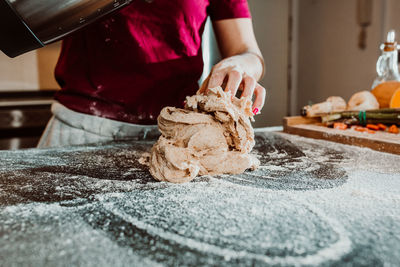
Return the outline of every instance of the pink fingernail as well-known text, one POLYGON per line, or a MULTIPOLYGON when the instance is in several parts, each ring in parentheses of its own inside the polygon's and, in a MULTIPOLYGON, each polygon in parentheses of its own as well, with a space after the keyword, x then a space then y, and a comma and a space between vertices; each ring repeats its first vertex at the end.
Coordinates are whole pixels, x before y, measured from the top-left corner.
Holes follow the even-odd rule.
POLYGON ((254 108, 252 112, 253 112, 254 115, 257 115, 259 111, 259 109, 258 108, 254 108))

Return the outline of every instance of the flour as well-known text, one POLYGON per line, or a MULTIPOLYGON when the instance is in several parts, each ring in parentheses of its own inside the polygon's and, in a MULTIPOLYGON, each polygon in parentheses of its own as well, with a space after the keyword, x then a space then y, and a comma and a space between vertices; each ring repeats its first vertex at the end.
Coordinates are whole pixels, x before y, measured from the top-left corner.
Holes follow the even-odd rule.
POLYGON ((398 156, 355 147, 283 134, 269 133, 257 133, 254 151, 262 164, 258 170, 237 175, 205 176, 196 178, 192 182, 178 185, 162 182, 155 182, 146 169, 137 161, 142 153, 150 150, 153 142, 130 142, 59 149, 0 152, 0 254, 2 265, 45 265, 186 266, 262 266, 269 265, 326 266, 350 264, 354 266, 397 266, 400 258, 400 225, 400 169, 398 156))

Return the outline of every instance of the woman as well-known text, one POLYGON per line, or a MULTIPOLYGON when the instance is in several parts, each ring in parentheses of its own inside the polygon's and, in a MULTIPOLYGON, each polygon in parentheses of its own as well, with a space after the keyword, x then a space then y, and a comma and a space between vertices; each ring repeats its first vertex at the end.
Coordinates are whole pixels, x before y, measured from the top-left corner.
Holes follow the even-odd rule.
POLYGON ((181 107, 186 96, 195 94, 198 89, 198 82, 203 70, 201 39, 207 17, 210 16, 223 60, 215 65, 199 91, 203 92, 208 88, 221 86, 235 94, 240 87, 243 96, 255 96, 253 111, 256 114, 262 109, 265 97, 265 89, 257 83, 264 73, 263 59, 254 36, 247 0, 136 0, 121 11, 105 20, 90 26, 65 39, 55 73, 58 82, 62 88, 56 95, 57 102, 52 107, 53 117, 50 121, 37 147, 49 147, 145 137, 149 133, 156 132, 156 119, 161 109, 166 106, 181 107))

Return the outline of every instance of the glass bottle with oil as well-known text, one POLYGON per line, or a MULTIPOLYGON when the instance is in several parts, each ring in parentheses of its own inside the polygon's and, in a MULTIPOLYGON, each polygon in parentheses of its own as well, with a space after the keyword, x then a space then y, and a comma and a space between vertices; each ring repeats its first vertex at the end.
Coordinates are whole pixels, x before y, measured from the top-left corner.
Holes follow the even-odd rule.
POLYGON ((390 30, 387 35, 387 41, 380 46, 382 53, 378 60, 376 65, 377 77, 374 81, 372 85, 372 92, 375 96, 380 104, 380 108, 388 108, 390 105, 390 101, 392 96, 396 90, 400 88, 400 76, 398 66, 398 49, 400 48, 396 41, 395 30, 390 30))

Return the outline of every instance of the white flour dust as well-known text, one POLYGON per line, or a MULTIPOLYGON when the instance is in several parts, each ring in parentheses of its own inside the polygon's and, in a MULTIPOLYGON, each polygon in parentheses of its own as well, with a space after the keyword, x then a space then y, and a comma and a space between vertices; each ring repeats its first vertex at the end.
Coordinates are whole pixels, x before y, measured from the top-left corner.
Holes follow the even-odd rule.
POLYGON ((311 265, 396 266, 400 260, 400 237, 400 162, 399 156, 343 145, 282 134, 258 133, 255 150, 262 165, 258 170, 239 175, 196 178, 193 182, 182 185, 155 182, 137 161, 141 154, 152 146, 152 142, 120 143, 96 147, 87 146, 60 150, 31 150, 15 152, 0 152, 0 222, 0 245, 0 256, 3 265, 78 265, 203 266, 258 266, 273 265, 292 266, 311 265))

